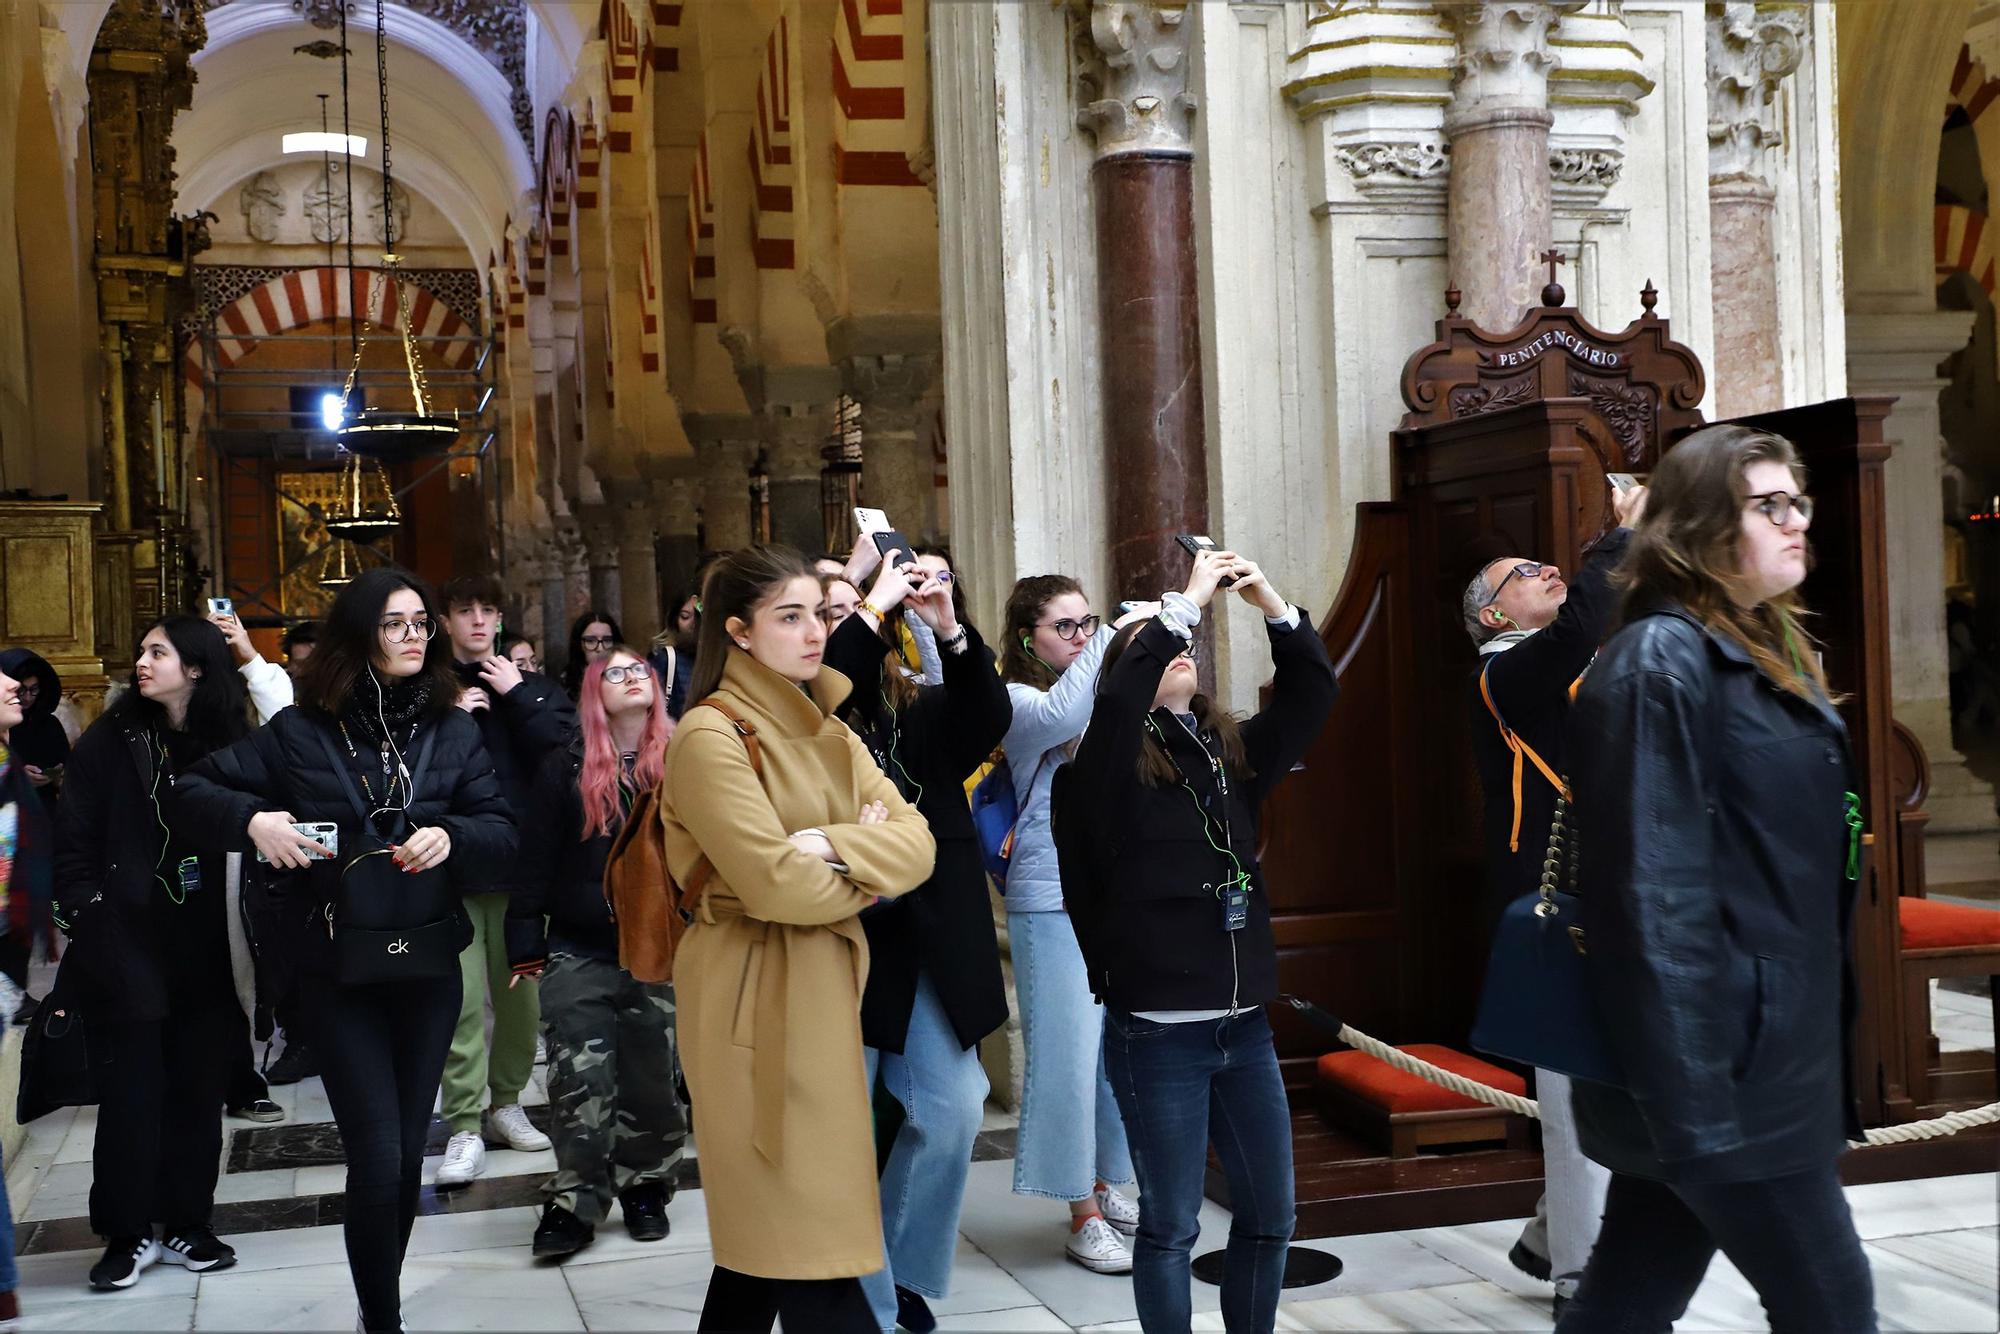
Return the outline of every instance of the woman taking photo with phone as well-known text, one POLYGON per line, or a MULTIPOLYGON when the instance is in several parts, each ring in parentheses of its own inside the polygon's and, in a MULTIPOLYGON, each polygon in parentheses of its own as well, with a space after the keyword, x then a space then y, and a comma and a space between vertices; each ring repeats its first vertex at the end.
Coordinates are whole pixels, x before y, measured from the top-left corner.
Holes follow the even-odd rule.
POLYGON ((243 684, 221 631, 195 616, 174 616, 151 625, 141 641, 130 685, 80 739, 68 762, 65 797, 59 808, 55 863, 56 919, 70 939, 59 984, 89 1018, 99 1092, 89 1219, 108 1247, 89 1275, 93 1288, 127 1288, 160 1259, 198 1272, 228 1267, 236 1256, 210 1229, 222 1141, 220 1110, 241 1020, 225 908, 229 867, 220 849, 204 845, 172 803, 196 762, 249 732, 243 684))
POLYGON ((534 1255, 553 1259, 587 1247, 617 1199, 627 1231, 638 1241, 656 1241, 668 1234, 667 1208, 686 1137, 686 1117, 675 1088, 674 1009, 672 985, 641 983, 619 966, 619 926, 607 901, 603 871, 614 840, 639 795, 659 785, 673 722, 665 713, 662 684, 651 667, 629 648, 621 646, 584 670, 578 702, 579 735, 545 758, 535 778, 522 831, 521 873, 509 902, 505 933, 514 979, 539 978, 548 1048, 548 1092, 557 1169, 545 1190, 544 1212, 533 1238, 534 1255))
POLYGON ((1851 753, 1796 592, 1808 573, 1812 503, 1795 449, 1783 438, 1736 425, 1694 432, 1662 457, 1625 561, 1624 625, 1597 656, 1573 707, 1571 738, 1585 968, 1626 1086, 1575 1081, 1571 1097, 1583 1152, 1612 1170, 1602 1227, 1560 1331, 1665 1330, 1682 1314, 1719 1247, 1757 1290, 1775 1334, 1862 1334, 1876 1330, 1871 1276, 1836 1169, 1849 1140, 1862 1138, 1849 1060, 1854 1008, 1851 919, 1860 868, 1860 815, 1851 753))
POLYGON ((1138 1316, 1149 1334, 1188 1329, 1189 1263, 1211 1142, 1229 1183, 1233 1209, 1221 1298, 1226 1328, 1246 1334, 1273 1330, 1294 1221, 1290 1114, 1264 1006, 1277 998, 1276 952, 1257 852, 1261 804, 1317 738, 1339 691, 1332 666, 1311 620, 1276 594, 1259 567, 1228 552, 1202 551, 1183 592, 1166 594, 1159 615, 1119 632, 1105 655, 1090 725, 1057 789, 1055 818, 1066 898, 1095 994, 1106 1005, 1106 1062, 1130 1138, 1144 1210, 1137 1230, 1133 1274, 1138 1316), (1223 578, 1265 617, 1276 671, 1268 705, 1241 724, 1198 691, 1193 633, 1223 578))
MULTIPOLYGON (((1066 763, 1089 718, 1099 670, 1115 626, 1102 628, 1076 580, 1056 574, 1020 579, 1008 598, 1002 669, 1013 713, 1003 744, 1018 804, 1004 894, 1026 1056, 1013 1193, 1062 1200, 1070 1207, 1065 1256, 1095 1273, 1130 1273, 1133 1259, 1125 1239, 1139 1224, 1139 1207, 1115 1188, 1134 1180, 1125 1127, 1102 1065, 1102 1013, 1092 1000, 1075 932, 1064 911, 1063 888, 1050 830, 1048 797, 1055 770, 1066 763)), ((1151 613, 1141 608, 1119 624, 1151 613)))
POLYGON ((425 1139, 461 1000, 459 954, 471 936, 459 899, 500 877, 516 850, 516 832, 473 719, 458 707, 442 618, 425 586, 404 571, 379 567, 361 575, 338 594, 297 684, 298 704, 231 748, 213 754, 177 786, 176 807, 207 847, 256 852, 281 872, 279 913, 294 929, 282 944, 296 973, 304 1028, 321 1071, 348 1165, 344 1230, 364 1330, 395 1331, 401 1322, 399 1276, 416 1209, 425 1139), (336 825, 338 851, 330 855, 296 823, 336 825))
POLYGON ((692 697, 673 738, 661 791, 666 863, 692 919, 673 959, 682 1059, 700 1133, 700 1159, 715 1265, 699 1327, 712 1331, 768 1331, 781 1313, 787 1329, 861 1334, 878 1328, 858 1280, 884 1266, 870 1095, 863 1068, 860 1003, 870 956, 858 914, 879 899, 901 896, 931 876, 935 847, 922 815, 900 795, 859 739, 832 715, 851 690, 846 677, 824 668, 819 582, 806 558, 787 547, 751 547, 722 559, 707 576, 692 697))
POLYGON ((976 1044, 1005 1023, 1008 1013, 987 882, 964 785, 1005 733, 1012 708, 992 655, 972 627, 957 620, 949 580, 928 576, 914 562, 882 571, 859 611, 831 632, 826 661, 856 684, 840 713, 899 792, 925 816, 937 845, 936 870, 918 890, 863 918, 872 961, 860 1012, 871 1085, 877 1077, 905 1111, 882 1170, 880 1189, 888 1267, 863 1280, 882 1328, 928 1329, 936 1325, 926 1301, 948 1295, 966 1180, 989 1086, 976 1044), (900 659, 900 613, 906 606, 931 632, 941 653, 941 685, 919 685, 900 659))

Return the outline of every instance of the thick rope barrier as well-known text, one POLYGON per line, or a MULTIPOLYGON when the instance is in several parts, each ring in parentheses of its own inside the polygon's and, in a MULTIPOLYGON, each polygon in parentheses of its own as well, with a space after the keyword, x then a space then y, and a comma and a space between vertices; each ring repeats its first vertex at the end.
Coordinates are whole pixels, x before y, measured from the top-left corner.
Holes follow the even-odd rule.
MULTIPOLYGON (((1497 1089, 1422 1060, 1333 1018, 1317 1007, 1295 997, 1285 997, 1286 1002, 1323 1027, 1336 1028, 1341 1043, 1364 1052, 1389 1065, 1468 1098, 1508 1112, 1539 1119, 1540 1111, 1537 1101, 1497 1089)), ((1862 1147, 1919 1141, 1951 1135, 1971 1128, 2000 1122, 2000 1101, 1922 1121, 1868 1130, 1863 1141, 1849 1141, 1862 1147)))

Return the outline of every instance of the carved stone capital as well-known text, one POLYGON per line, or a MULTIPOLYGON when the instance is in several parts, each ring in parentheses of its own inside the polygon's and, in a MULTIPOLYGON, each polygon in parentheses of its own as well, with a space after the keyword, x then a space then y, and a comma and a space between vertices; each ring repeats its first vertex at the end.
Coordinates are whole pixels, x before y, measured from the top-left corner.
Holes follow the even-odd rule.
POLYGON ((1098 158, 1138 152, 1192 154, 1192 123, 1197 101, 1188 88, 1188 0, 1071 0, 1073 42, 1077 58, 1078 124, 1095 136, 1098 158))
POLYGON ((778 404, 761 417, 765 470, 774 483, 818 478, 824 466, 823 450, 830 439, 831 425, 828 407, 808 404, 778 404))
POLYGON ((1782 140, 1769 109, 1780 83, 1800 66, 1806 53, 1806 14, 1803 5, 1771 6, 1748 0, 1712 0, 1706 5, 1707 73, 1711 180, 1745 177, 1763 180, 1766 150, 1782 140))
POLYGON ((1499 109, 1547 111, 1549 77, 1560 63, 1550 43, 1551 27, 1565 14, 1582 8, 1585 0, 1484 0, 1442 8, 1439 18, 1457 37, 1459 51, 1453 62, 1453 95, 1446 116, 1447 128, 1455 133, 1478 127, 1483 118, 1499 109))

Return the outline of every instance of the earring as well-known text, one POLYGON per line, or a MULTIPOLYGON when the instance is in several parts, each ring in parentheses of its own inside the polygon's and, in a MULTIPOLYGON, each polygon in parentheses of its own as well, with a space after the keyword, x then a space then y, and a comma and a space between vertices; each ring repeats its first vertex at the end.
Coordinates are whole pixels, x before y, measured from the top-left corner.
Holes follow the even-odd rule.
POLYGON ((747 651, 749 647, 747 640, 738 640, 736 643, 738 648, 747 651))

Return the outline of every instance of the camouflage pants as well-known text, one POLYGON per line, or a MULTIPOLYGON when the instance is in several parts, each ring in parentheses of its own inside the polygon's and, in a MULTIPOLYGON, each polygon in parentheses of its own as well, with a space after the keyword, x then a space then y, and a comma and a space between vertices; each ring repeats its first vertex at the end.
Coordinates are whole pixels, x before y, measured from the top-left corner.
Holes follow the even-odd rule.
POLYGON ((546 1198, 593 1225, 605 1220, 614 1197, 646 1183, 663 1183, 669 1191, 687 1139, 687 1117, 675 1091, 675 1011, 671 985, 642 985, 614 963, 559 952, 550 959, 541 984, 541 1010, 548 1041, 548 1088, 557 1171, 545 1188, 546 1198))

